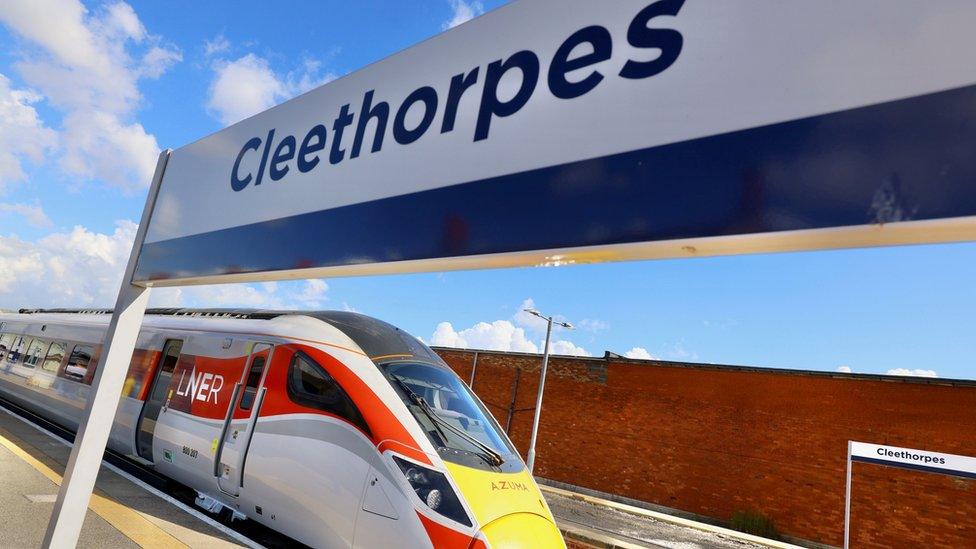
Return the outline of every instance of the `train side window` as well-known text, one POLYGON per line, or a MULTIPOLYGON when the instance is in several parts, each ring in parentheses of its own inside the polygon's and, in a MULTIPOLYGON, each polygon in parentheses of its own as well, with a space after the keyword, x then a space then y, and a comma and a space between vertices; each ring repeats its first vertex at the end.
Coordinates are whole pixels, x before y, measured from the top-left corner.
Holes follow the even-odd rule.
POLYGON ((15 337, 13 334, 2 334, 0 337, 0 360, 3 360, 6 356, 12 345, 15 337))
POLYGON ((19 362, 24 353, 24 351, 30 340, 22 336, 14 336, 13 342, 5 359, 8 363, 15 364, 19 362))
POLYGON ((63 373, 63 378, 79 382, 84 382, 86 375, 94 353, 93 347, 88 345, 75 345, 70 355, 66 366, 63 373))
POLYGON ((49 341, 39 338, 35 338, 27 348, 27 350, 24 356, 24 366, 31 368, 36 368, 42 357, 45 356, 47 350, 50 345, 49 341))
POLYGON ((361 414, 347 394, 331 375, 308 357, 300 353, 296 353, 289 366, 287 387, 289 395, 293 401, 303 405, 323 410, 348 420, 366 432, 370 432, 361 414))
POLYGON ((65 354, 66 343, 56 341, 51 343, 47 353, 41 365, 42 369, 56 374, 59 370, 65 354))
POLYGON ((265 356, 255 356, 252 361, 244 389, 244 392, 240 400, 240 409, 245 410, 249 410, 253 405, 257 391, 257 387, 260 382, 266 360, 265 356))
POLYGON ((102 349, 102 345, 96 345, 92 353, 90 362, 84 382, 86 384, 91 385, 97 369, 98 363, 102 349))

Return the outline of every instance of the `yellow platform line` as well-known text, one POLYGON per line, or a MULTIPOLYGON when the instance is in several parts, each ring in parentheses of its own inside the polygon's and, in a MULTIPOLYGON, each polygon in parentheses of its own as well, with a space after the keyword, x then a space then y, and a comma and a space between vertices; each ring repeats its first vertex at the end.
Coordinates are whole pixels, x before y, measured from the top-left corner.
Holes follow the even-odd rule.
MULTIPOLYGON (((147 548, 160 548, 189 547, 154 524, 139 513, 105 496, 97 490, 93 494, 89 504, 90 509, 138 545, 147 548)), ((60 487, 62 477, 49 467, 0 433, 0 444, 60 487)))

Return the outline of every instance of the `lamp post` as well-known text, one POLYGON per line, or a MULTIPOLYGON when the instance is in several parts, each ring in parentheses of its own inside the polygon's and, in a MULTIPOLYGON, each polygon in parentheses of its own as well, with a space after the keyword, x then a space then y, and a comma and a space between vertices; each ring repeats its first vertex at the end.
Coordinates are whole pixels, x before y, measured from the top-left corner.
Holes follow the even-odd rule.
POLYGON ((552 316, 545 316, 537 310, 533 309, 524 309, 524 311, 547 321, 547 329, 544 349, 543 360, 538 389, 529 449, 527 456, 527 464, 530 474, 534 471, 534 466, 536 451, 536 444, 544 390, 546 378, 549 355, 550 341, 553 323, 569 329, 573 329, 572 325, 566 322, 554 321, 552 316))

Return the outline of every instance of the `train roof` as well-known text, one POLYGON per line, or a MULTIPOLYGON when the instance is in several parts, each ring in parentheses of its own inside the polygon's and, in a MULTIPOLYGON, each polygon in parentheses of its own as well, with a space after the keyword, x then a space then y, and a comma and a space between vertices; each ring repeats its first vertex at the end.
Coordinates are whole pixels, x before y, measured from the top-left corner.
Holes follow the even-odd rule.
MULTIPOLYGON (((326 323, 343 333, 355 342, 367 356, 377 363, 393 360, 414 360, 443 365, 442 359, 426 345, 410 334, 393 325, 378 319, 355 312, 340 311, 273 310, 238 308, 211 308, 207 309, 187 308, 148 308, 145 314, 155 316, 188 317, 198 319, 212 318, 217 319, 269 320, 289 316, 301 316, 310 317, 326 323)), ((110 315, 113 311, 109 309, 20 309, 17 313, 25 315, 42 314, 69 315, 110 315)))

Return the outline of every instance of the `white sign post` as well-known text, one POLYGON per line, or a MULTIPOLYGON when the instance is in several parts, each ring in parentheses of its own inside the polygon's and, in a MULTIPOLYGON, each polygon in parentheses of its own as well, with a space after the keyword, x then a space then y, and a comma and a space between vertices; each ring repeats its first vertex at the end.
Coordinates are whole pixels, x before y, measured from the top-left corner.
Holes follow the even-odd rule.
POLYGON ((844 549, 849 548, 850 536, 851 487, 852 481, 852 462, 860 462, 973 479, 976 478, 976 457, 971 457, 877 444, 849 441, 848 449, 845 506, 844 549))
POLYGON ((976 4, 970 0, 856 0, 838 6, 815 2, 640 0, 526 0, 514 2, 264 112, 161 156, 122 284, 91 399, 68 465, 45 545, 67 548, 76 542, 151 287, 478 268, 504 267, 976 240, 976 70, 971 52, 976 50, 976 4))
POLYGON ((158 190, 164 174, 171 151, 167 149, 160 154, 141 219, 106 336, 106 340, 92 383, 93 389, 87 402, 72 448, 46 534, 43 543, 43 547, 66 548, 75 547, 80 533, 118 406, 124 383, 150 294, 150 287, 133 285, 131 281, 153 209, 158 190))

